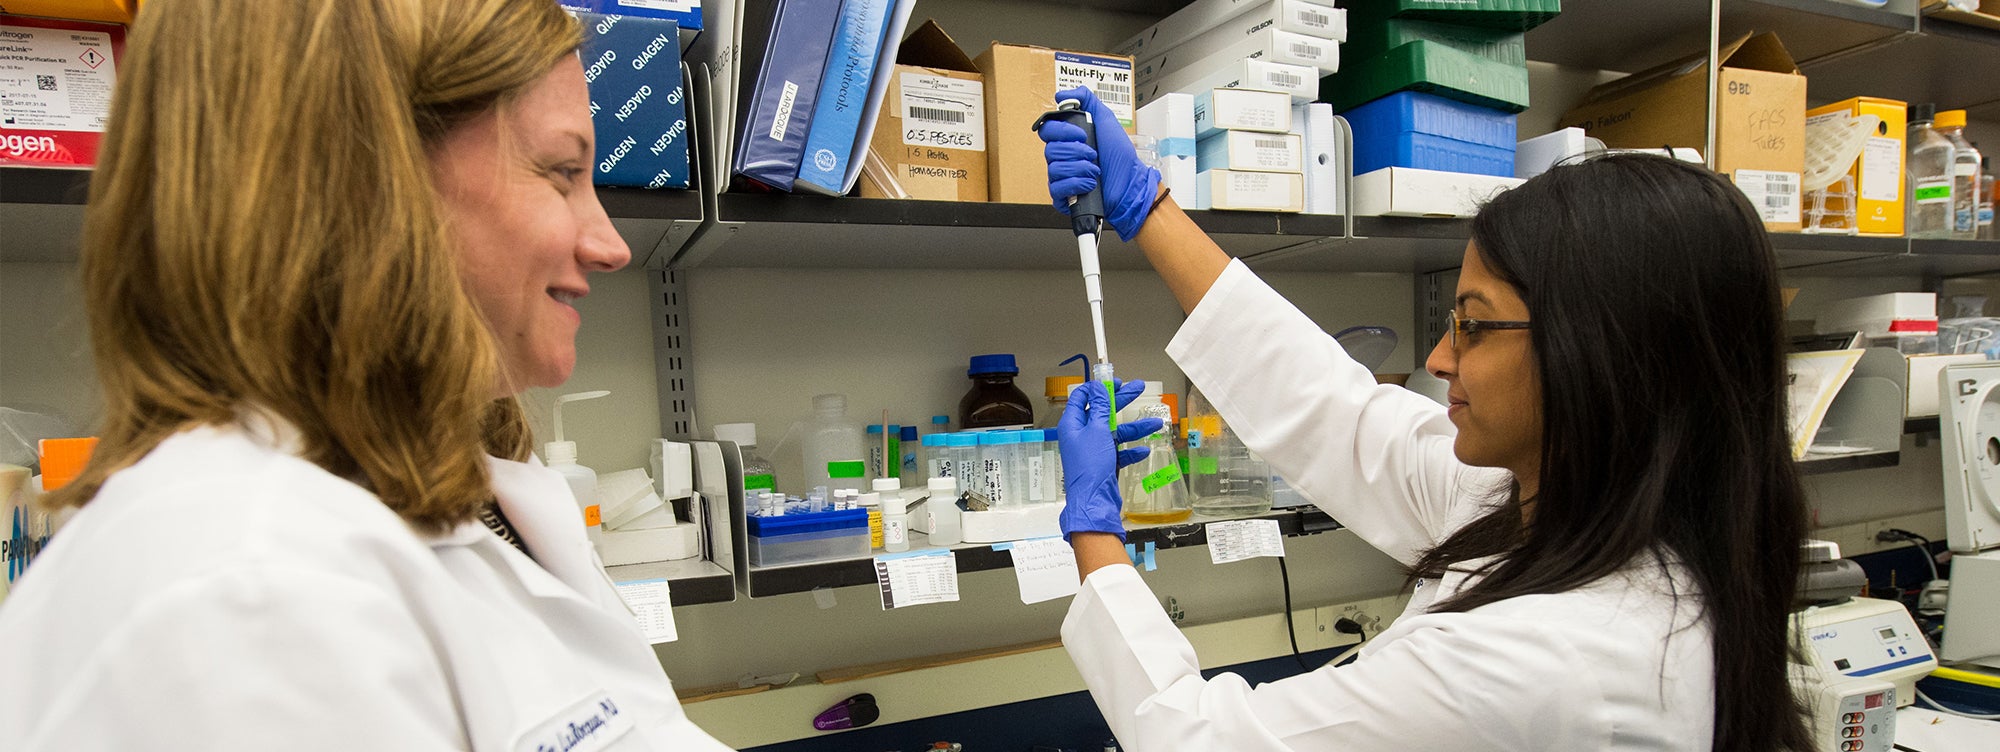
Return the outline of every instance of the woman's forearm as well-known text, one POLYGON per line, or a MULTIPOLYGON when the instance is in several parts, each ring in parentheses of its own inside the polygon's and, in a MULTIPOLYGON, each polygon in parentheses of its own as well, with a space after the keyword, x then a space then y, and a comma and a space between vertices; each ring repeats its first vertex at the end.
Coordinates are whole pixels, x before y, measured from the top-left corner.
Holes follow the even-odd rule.
POLYGON ((1169 195, 1151 212, 1134 241, 1166 283, 1185 313, 1191 312, 1228 265, 1230 258, 1178 206, 1169 195))

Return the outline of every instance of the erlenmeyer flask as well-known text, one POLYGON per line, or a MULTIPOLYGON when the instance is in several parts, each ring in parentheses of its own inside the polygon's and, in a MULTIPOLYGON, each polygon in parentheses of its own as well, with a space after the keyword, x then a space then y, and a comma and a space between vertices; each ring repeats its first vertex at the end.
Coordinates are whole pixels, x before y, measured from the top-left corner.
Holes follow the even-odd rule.
POLYGON ((1272 508, 1269 465, 1240 442, 1212 406, 1198 390, 1191 389, 1184 424, 1188 428, 1189 484, 1193 497, 1192 511, 1203 516, 1230 517, 1263 514, 1272 508))
POLYGON ((1151 450, 1145 459, 1120 470, 1120 491, 1125 502, 1124 517, 1135 524, 1158 524, 1184 521, 1191 515, 1190 496, 1167 426, 1171 425, 1172 409, 1156 398, 1149 402, 1132 404, 1141 409, 1135 418, 1155 417, 1162 420, 1163 428, 1141 442, 1151 450))

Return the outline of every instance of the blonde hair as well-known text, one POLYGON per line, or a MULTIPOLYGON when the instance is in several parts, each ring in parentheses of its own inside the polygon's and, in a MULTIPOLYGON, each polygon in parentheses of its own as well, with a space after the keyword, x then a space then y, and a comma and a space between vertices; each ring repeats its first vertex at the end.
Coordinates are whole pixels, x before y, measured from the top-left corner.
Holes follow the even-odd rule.
POLYGON ((137 461, 162 440, 189 427, 233 423, 246 407, 268 409, 299 429, 305 459, 370 489, 416 529, 435 533, 472 518, 491 499, 484 454, 524 459, 530 438, 517 400, 491 398, 505 385, 496 344, 461 284, 428 153, 450 129, 497 107, 539 79, 580 41, 577 23, 550 0, 155 0, 146 4, 130 35, 89 201, 81 267, 94 356, 106 403, 102 440, 87 470, 55 503, 83 505, 112 473, 137 461))

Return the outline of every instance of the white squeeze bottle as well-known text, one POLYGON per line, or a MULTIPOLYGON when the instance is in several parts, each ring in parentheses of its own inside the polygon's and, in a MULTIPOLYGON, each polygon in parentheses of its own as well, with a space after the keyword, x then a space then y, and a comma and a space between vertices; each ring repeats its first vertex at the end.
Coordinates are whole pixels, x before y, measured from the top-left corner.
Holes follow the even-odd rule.
POLYGON ((962 539, 962 526, 961 511, 957 505, 959 494, 957 480, 953 477, 935 477, 928 480, 929 499, 924 506, 929 517, 929 541, 933 544, 943 546, 957 545, 962 539))
POLYGON ((563 395, 556 399, 553 411, 554 440, 545 444, 545 458, 550 468, 563 476, 580 508, 588 537, 595 544, 602 532, 596 472, 578 463, 576 442, 564 440, 562 409, 565 403, 608 396, 610 391, 600 390, 563 395))

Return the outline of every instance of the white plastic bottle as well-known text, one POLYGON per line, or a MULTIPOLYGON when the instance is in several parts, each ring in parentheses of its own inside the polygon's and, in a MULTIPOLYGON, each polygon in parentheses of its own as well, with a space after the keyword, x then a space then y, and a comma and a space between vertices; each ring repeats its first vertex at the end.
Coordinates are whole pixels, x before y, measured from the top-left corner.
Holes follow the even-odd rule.
POLYGON ((594 391, 561 395, 555 401, 552 420, 555 439, 545 444, 545 457, 548 467, 564 477, 582 514, 587 536, 594 544, 602 535, 600 503, 597 485, 597 475, 592 469, 579 464, 576 443, 563 438, 563 406, 570 402, 607 396, 609 391, 594 391))
POLYGON ((1966 122, 1966 111, 1952 110, 1936 114, 1935 130, 1954 147, 1950 170, 1952 178, 1952 199, 1950 236, 1955 239, 1969 240, 1978 238, 1977 218, 1980 201, 1980 154, 1963 135, 1966 122))
POLYGON ((745 492, 768 491, 775 489, 775 469, 771 462, 756 451, 757 439, 755 423, 732 423, 713 426, 714 439, 736 443, 740 452, 745 492))
POLYGON ((883 512, 882 517, 882 547, 885 552, 896 553, 910 550, 909 529, 908 500, 899 493, 882 497, 883 512))
POLYGON ((961 511, 957 505, 959 493, 956 479, 952 477, 937 477, 928 480, 929 501, 924 505, 929 517, 929 542, 942 546, 956 545, 962 541, 962 526, 961 511))
POLYGON ((826 486, 831 489, 848 488, 860 490, 866 479, 854 475, 838 476, 831 471, 832 463, 866 462, 867 456, 861 427, 848 418, 846 398, 841 394, 824 394, 813 397, 813 415, 806 425, 802 442, 804 487, 826 486))
POLYGON ((1934 131, 1935 109, 1932 104, 1910 106, 1907 145, 1906 172, 1906 236, 1913 238, 1951 238, 1951 215, 1954 204, 1952 175, 1954 150, 1951 142, 1934 131))

